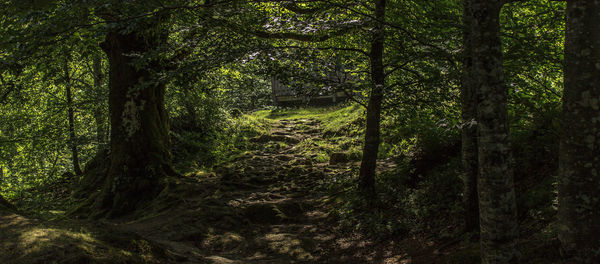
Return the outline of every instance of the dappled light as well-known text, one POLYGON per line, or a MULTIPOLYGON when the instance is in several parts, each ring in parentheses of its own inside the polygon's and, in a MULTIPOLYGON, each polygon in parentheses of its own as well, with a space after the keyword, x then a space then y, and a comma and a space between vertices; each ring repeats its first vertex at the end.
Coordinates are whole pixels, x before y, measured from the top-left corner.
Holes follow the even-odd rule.
POLYGON ((348 264, 525 264, 600 264, 600 28, 600 0, 447 0, 425 1, 375 0, 245 0, 79 1, 53 0, 20 1, 0 0, 0 264, 161 263, 253 264, 337 263, 348 264))
POLYGON ((159 253, 154 246, 140 238, 130 234, 113 235, 100 235, 100 232, 105 232, 110 230, 98 227, 83 225, 74 230, 70 227, 64 226, 57 223, 41 223, 36 220, 31 220, 15 214, 3 214, 0 218, 1 225, 0 234, 2 238, 0 242, 0 249, 3 253, 0 258, 3 263, 50 263, 54 262, 71 263, 98 263, 131 261, 153 263, 158 263, 160 259, 166 260, 166 252, 159 253), (119 238, 123 244, 117 244, 119 238))

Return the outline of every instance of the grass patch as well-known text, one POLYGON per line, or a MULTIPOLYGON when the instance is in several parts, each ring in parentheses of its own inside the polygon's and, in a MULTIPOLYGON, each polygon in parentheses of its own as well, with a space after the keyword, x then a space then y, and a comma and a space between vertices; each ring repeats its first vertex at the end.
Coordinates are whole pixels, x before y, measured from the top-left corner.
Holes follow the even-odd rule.
MULTIPOLYGON (((359 160, 362 155, 362 135, 364 124, 364 119, 365 111, 360 105, 352 104, 353 105, 331 107, 311 108, 286 109, 264 110, 257 111, 252 114, 255 118, 277 121, 279 120, 300 119, 313 119, 320 122, 320 129, 323 134, 322 138, 309 139, 302 142, 297 146, 298 152, 304 156, 311 159, 315 162, 321 163, 329 161, 329 156, 333 153, 343 152, 348 156, 350 160, 359 160)), ((309 130, 314 128, 306 125, 300 125, 294 129, 303 130, 309 130)))
POLYGON ((195 171, 204 170, 214 164, 222 162, 229 162, 246 151, 254 147, 253 143, 251 139, 260 135, 267 134, 269 130, 271 121, 256 115, 251 115, 243 114, 236 118, 228 117, 221 126, 210 133, 206 134, 201 134, 194 131, 172 131, 174 142, 174 154, 175 158, 174 163, 177 170, 185 174, 195 171))
POLYGON ((64 221, 43 222, 38 220, 31 220, 15 214, 0 214, 0 235, 3 239, 0 243, 0 263, 161 263, 173 261, 172 256, 164 249, 134 234, 126 233, 120 230, 113 230, 108 226, 99 223, 91 224, 86 222, 64 221))
POLYGON ((361 106, 354 104, 347 106, 337 106, 331 107, 309 108, 287 109, 264 110, 256 111, 251 115, 257 118, 273 120, 296 119, 315 119, 321 121, 321 127, 326 135, 340 135, 355 136, 362 133, 362 125, 364 121, 365 110, 361 106))
POLYGON ((338 107, 320 108, 315 107, 313 108, 301 108, 287 109, 285 108, 281 109, 267 110, 263 110, 255 111, 252 115, 259 118, 274 120, 292 119, 313 118, 319 119, 321 117, 327 114, 338 107))

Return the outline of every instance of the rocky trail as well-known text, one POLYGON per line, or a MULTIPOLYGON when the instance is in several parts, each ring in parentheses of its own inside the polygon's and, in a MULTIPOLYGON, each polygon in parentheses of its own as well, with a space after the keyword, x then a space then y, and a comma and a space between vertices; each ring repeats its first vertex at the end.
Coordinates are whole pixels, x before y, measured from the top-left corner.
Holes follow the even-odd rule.
MULTIPOLYGON (((128 219, 111 220, 100 223, 94 222, 89 230, 106 230, 105 233, 126 234, 135 241, 147 241, 141 244, 136 242, 135 247, 162 257, 145 259, 141 262, 158 263, 209 263, 218 264, 241 263, 271 263, 275 264, 296 263, 434 263, 429 260, 409 257, 431 255, 423 249, 432 246, 426 241, 413 238, 397 242, 376 242, 356 234, 349 234, 342 231, 334 218, 330 216, 334 202, 327 189, 327 181, 336 176, 352 172, 358 167, 358 162, 317 162, 314 156, 298 151, 301 143, 312 138, 322 137, 319 121, 311 119, 297 119, 274 121, 270 133, 252 139, 256 148, 237 157, 232 162, 217 166, 214 173, 178 178, 169 184, 168 189, 151 206, 137 210, 144 215, 136 215, 128 219)), ((9 222, 6 236, 16 237, 34 224, 23 218, 21 222, 9 222)), ((93 243, 78 237, 53 248, 79 247, 80 243, 93 243)), ((387 169, 394 165, 382 160, 380 169, 387 169)), ((58 261, 54 263, 84 263, 76 259, 72 262, 58 261)), ((68 253, 55 258, 67 260, 68 253)), ((43 259, 50 255, 41 255, 36 259, 43 259)), ((0 220, 10 221, 12 215, 0 220)), ((116 238, 108 237, 109 242, 113 243, 116 238)), ((125 247, 132 247, 130 242, 125 247)))
MULTIPOLYGON (((121 227, 143 235, 148 239, 160 243, 180 257, 180 261, 188 263, 282 263, 381 263, 385 259, 396 259, 392 251, 377 250, 375 243, 356 235, 344 234, 330 216, 332 204, 324 183, 333 175, 352 172, 358 164, 342 163, 332 165, 328 162, 316 163, 314 157, 302 155, 297 151, 300 143, 311 138, 322 137, 319 121, 311 119, 280 120, 272 125, 271 133, 252 139, 259 147, 238 157, 231 163, 218 166, 213 177, 203 177, 195 183, 181 184, 180 198, 182 202, 170 210, 168 216, 163 214, 153 218, 122 225, 121 227)), ((381 166, 390 166, 383 162, 381 166)))
POLYGON ((185 185, 178 208, 170 210, 170 217, 160 216, 120 226, 125 229, 131 230, 163 245, 180 257, 181 262, 193 263, 367 263, 363 256, 354 256, 356 244, 365 242, 353 241, 347 237, 340 240, 341 235, 333 227, 329 214, 327 190, 322 187, 327 175, 342 170, 348 171, 347 164, 335 166, 328 163, 315 163, 313 159, 299 154, 296 148, 300 142, 315 137, 321 137, 319 121, 308 119, 282 120, 274 124, 270 133, 253 139, 259 148, 238 157, 231 163, 218 166, 213 177, 206 177, 193 184, 197 192, 185 185))

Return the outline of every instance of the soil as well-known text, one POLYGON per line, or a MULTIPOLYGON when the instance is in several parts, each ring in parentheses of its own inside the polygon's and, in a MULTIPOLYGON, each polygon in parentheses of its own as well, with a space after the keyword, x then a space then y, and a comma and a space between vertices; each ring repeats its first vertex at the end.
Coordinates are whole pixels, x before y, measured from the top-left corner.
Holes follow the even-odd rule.
MULTIPOLYGON (((421 237, 398 238, 394 241, 375 241, 356 233, 345 232, 331 215, 335 203, 325 185, 328 178, 355 170, 358 163, 342 159, 335 162, 318 162, 299 153, 297 146, 306 139, 322 137, 319 121, 311 119, 297 119, 275 121, 270 133, 253 139, 260 147, 237 157, 231 162, 214 167, 216 172, 173 179, 158 199, 147 208, 141 208, 127 218, 90 222, 67 221, 67 226, 78 226, 79 231, 54 222, 44 223, 11 213, 0 214, 0 253, 0 262, 7 263, 210 263, 218 264, 241 263, 436 263, 449 244, 437 244, 430 239, 421 237), (25 255, 26 247, 38 246, 36 254, 25 255), (26 237, 22 236, 32 230, 39 230, 26 237), (61 234, 63 239, 55 239, 56 234, 61 234)), ((394 168, 392 161, 380 161, 379 170, 394 168)))

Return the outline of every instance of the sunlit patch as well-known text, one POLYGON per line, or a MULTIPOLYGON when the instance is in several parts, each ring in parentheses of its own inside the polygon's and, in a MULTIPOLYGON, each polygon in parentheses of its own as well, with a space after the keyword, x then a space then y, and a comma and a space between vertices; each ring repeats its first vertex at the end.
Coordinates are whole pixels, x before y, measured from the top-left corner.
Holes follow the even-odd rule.
POLYGON ((221 234, 208 234, 206 238, 202 242, 201 244, 203 248, 213 251, 229 251, 234 250, 242 246, 245 240, 242 236, 236 233, 232 232, 228 232, 221 234))
POLYGON ((310 260, 314 258, 311 252, 314 248, 315 245, 308 239, 298 237, 294 235, 285 233, 272 233, 265 235, 263 239, 267 241, 269 249, 273 252, 278 254, 282 254, 291 256, 299 260, 310 260))

